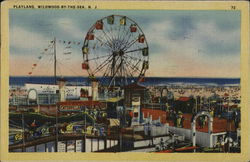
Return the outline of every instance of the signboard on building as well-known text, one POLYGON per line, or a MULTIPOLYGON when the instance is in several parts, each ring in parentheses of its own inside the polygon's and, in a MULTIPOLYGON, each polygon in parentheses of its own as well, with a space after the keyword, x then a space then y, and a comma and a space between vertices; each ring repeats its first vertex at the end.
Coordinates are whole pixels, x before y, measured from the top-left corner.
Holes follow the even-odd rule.
MULTIPOLYGON (((59 91, 59 87, 58 85, 42 84, 32 84, 26 83, 25 86, 28 91, 33 89, 34 91, 35 89, 38 94, 55 94, 59 91)), ((81 93, 81 89, 83 89, 88 92, 88 95, 91 96, 92 94, 92 90, 91 86, 65 86, 65 92, 66 98, 73 99, 71 98, 76 98, 80 97, 81 93)))
POLYGON ((63 111, 61 112, 66 111, 64 112, 73 111, 81 111, 81 106, 71 105, 60 105, 59 107, 59 111, 63 111))
POLYGON ((84 107, 76 102, 69 102, 65 101, 67 102, 60 102, 58 105, 58 110, 61 112, 77 112, 82 110, 83 108, 84 107))
POLYGON ((67 112, 74 111, 72 112, 78 111, 82 111, 86 108, 102 108, 106 105, 99 101, 95 101, 89 100, 91 101, 70 101, 58 102, 57 107, 58 105, 58 110, 62 112, 67 112))

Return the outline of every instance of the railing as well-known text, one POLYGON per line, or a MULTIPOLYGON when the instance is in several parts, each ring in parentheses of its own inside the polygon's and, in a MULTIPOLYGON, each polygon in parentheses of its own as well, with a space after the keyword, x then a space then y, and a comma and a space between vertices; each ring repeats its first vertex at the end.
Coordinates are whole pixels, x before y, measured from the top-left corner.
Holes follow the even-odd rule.
POLYGON ((24 145, 23 143, 9 145, 9 152, 25 152, 32 147, 32 152, 37 152, 40 145, 44 145, 44 150, 41 152, 60 152, 63 150, 58 148, 59 144, 61 143, 65 143, 65 147, 64 151, 67 152, 67 145, 69 141, 74 141, 74 152, 91 152, 103 150, 110 148, 118 144, 118 139, 114 137, 104 136, 99 136, 89 135, 85 136, 84 134, 62 134, 58 135, 58 141, 56 135, 52 136, 43 137, 30 141, 26 141, 24 145), (81 148, 80 150, 76 148, 76 144, 79 139, 81 143, 81 148), (49 147, 54 148, 52 149, 48 149, 48 144, 50 143, 51 146, 51 142, 52 142, 52 146, 49 147), (59 142, 57 144, 56 140, 57 141, 59 142))

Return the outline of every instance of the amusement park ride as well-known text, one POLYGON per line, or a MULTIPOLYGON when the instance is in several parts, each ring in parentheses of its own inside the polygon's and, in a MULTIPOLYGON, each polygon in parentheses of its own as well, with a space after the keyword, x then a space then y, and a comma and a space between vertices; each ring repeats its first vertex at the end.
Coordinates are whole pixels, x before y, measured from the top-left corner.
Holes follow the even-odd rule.
POLYGON ((99 78, 99 82, 104 86, 109 88, 116 87, 123 87, 133 82, 143 81, 144 79, 146 70, 149 68, 149 50, 145 35, 142 30, 136 22, 129 18, 125 16, 119 15, 111 15, 96 21, 94 25, 92 25, 86 35, 82 49, 83 58, 82 69, 87 70, 90 78, 95 79, 99 78))

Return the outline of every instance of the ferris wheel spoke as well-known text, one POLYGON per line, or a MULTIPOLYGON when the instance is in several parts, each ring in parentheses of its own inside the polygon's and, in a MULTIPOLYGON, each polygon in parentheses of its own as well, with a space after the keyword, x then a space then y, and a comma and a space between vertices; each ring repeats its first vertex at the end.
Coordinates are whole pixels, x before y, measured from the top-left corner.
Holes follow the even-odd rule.
POLYGON ((102 31, 111 43, 112 43, 112 37, 111 36, 112 34, 109 28, 106 28, 106 32, 105 30, 102 31), (109 35, 110 35, 110 36, 109 37, 109 35))
POLYGON ((95 42, 92 48, 92 50, 95 50, 99 48, 103 48, 107 50, 110 50, 110 48, 107 43, 107 41, 105 45, 105 42, 101 41, 100 40, 102 40, 102 37, 98 36, 97 37, 99 40, 97 41, 95 42))
POLYGON ((145 48, 141 48, 137 49, 128 51, 125 51, 125 53, 133 53, 139 51, 141 51, 145 48))
POLYGON ((143 61, 141 59, 137 59, 137 62, 136 59, 134 59, 131 57, 129 58, 132 60, 128 61, 132 63, 130 64, 134 69, 135 67, 137 71, 138 70, 140 72, 142 71, 138 68, 139 66, 139 64, 143 61))
POLYGON ((134 69, 133 68, 129 63, 128 64, 126 60, 125 63, 127 65, 127 69, 125 69, 129 72, 130 76, 130 77, 134 77, 139 75, 140 73, 140 72, 134 69))
POLYGON ((135 40, 138 40, 138 36, 137 35, 135 36, 136 35, 132 32, 130 32, 129 36, 125 43, 124 44, 124 49, 126 44, 127 45, 128 45, 135 40))
POLYGON ((122 29, 120 40, 125 41, 123 40, 127 37, 128 33, 128 29, 127 31, 124 25, 123 27, 123 31, 122 29))
POLYGON ((128 55, 124 55, 124 57, 129 58, 133 61, 135 60, 142 61, 143 61, 143 59, 132 56, 128 55))
POLYGON ((139 67, 135 66, 137 65, 141 62, 139 61, 137 61, 136 65, 132 64, 132 65, 129 63, 125 60, 125 62, 127 62, 127 64, 131 67, 133 71, 134 71, 138 70, 136 71, 141 72, 141 70, 137 68, 139 67))
POLYGON ((105 31, 106 30, 101 30, 101 32, 99 32, 99 36, 102 37, 100 38, 107 42, 111 44, 112 42, 112 40, 109 36, 105 31))
POLYGON ((114 32, 113 33, 113 29, 111 25, 110 27, 111 31, 110 29, 111 34, 110 34, 113 42, 115 39, 113 36, 114 32))
POLYGON ((128 43, 128 45, 123 48, 125 51, 130 48, 133 44, 137 42, 138 38, 135 39, 128 43))
POLYGON ((111 55, 104 55, 106 56, 102 56, 89 59, 87 60, 90 61, 95 60, 103 58, 110 56, 111 55))
POLYGON ((122 43, 120 48, 124 48, 128 43, 132 34, 131 34, 131 32, 128 31, 126 32, 124 37, 122 41, 122 43), (130 33, 130 34, 129 34, 130 33))
POLYGON ((101 31, 103 32, 105 38, 107 41, 107 43, 108 41, 112 49, 112 38, 110 38, 104 30, 101 31))
POLYGON ((117 75, 118 71, 121 67, 122 66, 122 62, 121 62, 116 69, 112 77, 109 87, 110 87, 112 83, 115 79, 117 75))
POLYGON ((120 24, 117 36, 117 39, 120 40, 120 34, 121 26, 120 24))
POLYGON ((110 67, 110 63, 106 68, 104 73, 103 76, 104 77, 108 77, 110 70, 109 72, 110 67))
POLYGON ((124 42, 126 43, 124 43, 122 48, 123 48, 127 45, 125 44, 129 44, 128 43, 131 38, 132 34, 133 35, 130 31, 130 33, 127 40, 124 42))
MULTIPOLYGON (((126 72, 128 75, 129 77, 128 71, 130 73, 130 77, 133 77, 133 75, 128 69, 124 68, 126 72)), ((129 67, 128 63, 126 61, 124 62, 127 66, 128 67, 129 67)))
POLYGON ((98 37, 95 38, 101 43, 107 46, 107 47, 112 49, 112 46, 110 42, 104 42, 98 37))
POLYGON ((112 61, 109 59, 113 56, 111 54, 110 57, 107 58, 103 63, 98 66, 97 67, 94 71, 93 69, 93 74, 94 74, 104 67, 110 62, 108 61, 112 61))
POLYGON ((141 60, 138 60, 136 64, 134 65, 133 63, 132 65, 134 68, 140 72, 141 72, 140 68, 139 70, 137 66, 140 64, 141 60))

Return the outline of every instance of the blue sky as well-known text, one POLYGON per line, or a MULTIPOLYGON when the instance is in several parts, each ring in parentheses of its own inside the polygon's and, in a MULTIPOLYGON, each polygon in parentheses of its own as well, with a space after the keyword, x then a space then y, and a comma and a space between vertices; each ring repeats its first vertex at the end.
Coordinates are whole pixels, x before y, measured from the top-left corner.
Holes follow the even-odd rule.
MULTIPOLYGON (((134 20, 142 29, 146 37, 149 48, 149 61, 150 67, 146 74, 148 76, 179 77, 240 77, 240 11, 188 11, 154 10, 53 10, 11 9, 9 13, 10 19, 10 75, 27 75, 31 69, 34 62, 39 64, 33 71, 35 75, 53 75, 53 68, 47 65, 53 62, 48 55, 49 62, 43 63, 43 59, 38 62, 37 58, 48 45, 49 41, 55 37, 60 40, 83 42, 86 34, 90 27, 99 19, 105 16, 115 14, 124 15, 134 20)), ((67 57, 59 68, 58 72, 62 75, 88 75, 81 68, 82 59, 81 46, 72 46, 71 55, 67 57), (70 69, 64 67, 70 67, 70 69)), ((58 44, 58 53, 63 53, 63 49, 62 45, 58 44)), ((58 56, 62 61, 64 56, 58 56)))

